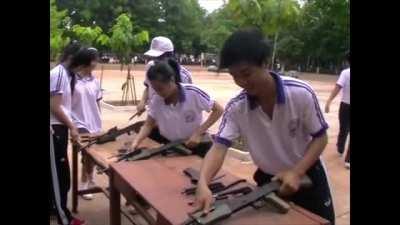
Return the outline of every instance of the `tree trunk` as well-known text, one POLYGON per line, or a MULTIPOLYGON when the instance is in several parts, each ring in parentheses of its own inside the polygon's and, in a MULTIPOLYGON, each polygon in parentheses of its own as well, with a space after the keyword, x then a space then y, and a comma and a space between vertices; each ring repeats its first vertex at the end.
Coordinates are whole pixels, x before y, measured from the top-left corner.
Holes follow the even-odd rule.
POLYGON ((272 71, 274 68, 275 62, 276 48, 279 32, 279 30, 277 30, 276 34, 275 32, 274 43, 273 47, 272 60, 271 67, 270 67, 272 71))

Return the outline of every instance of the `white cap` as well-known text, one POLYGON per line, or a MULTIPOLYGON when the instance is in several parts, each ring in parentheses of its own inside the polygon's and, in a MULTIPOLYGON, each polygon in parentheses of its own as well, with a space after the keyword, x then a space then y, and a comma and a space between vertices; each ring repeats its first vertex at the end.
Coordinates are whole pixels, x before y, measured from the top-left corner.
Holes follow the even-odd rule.
POLYGON ((143 54, 145 55, 154 57, 158 57, 160 56, 166 52, 172 52, 174 51, 174 47, 172 41, 168 38, 162 36, 158 36, 158 37, 153 38, 151 42, 150 50, 149 50, 143 54))

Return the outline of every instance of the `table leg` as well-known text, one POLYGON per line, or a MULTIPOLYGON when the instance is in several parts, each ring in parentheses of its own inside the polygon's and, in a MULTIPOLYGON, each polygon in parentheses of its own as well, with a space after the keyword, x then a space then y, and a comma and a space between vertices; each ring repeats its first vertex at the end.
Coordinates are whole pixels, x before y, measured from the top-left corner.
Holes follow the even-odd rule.
POLYGON ((73 213, 77 213, 78 203, 78 147, 75 145, 73 145, 72 150, 72 211, 73 213))
POLYGON ((159 214, 157 214, 157 220, 155 224, 156 225, 171 225, 171 223, 167 221, 164 217, 159 214))
POLYGON ((121 214, 120 205, 120 193, 116 188, 114 185, 114 175, 112 170, 110 170, 110 179, 109 183, 110 187, 110 225, 121 225, 121 219, 120 212, 121 214))

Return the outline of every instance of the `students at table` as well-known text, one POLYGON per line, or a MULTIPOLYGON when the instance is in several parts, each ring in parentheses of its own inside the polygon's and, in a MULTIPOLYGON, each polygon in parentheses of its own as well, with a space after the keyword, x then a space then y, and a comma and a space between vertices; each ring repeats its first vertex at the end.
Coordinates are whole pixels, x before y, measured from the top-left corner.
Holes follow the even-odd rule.
POLYGON ((186 140, 185 145, 189 148, 194 150, 195 154, 202 156, 207 152, 211 145, 211 142, 199 144, 209 128, 219 119, 224 109, 204 91, 192 84, 179 83, 179 65, 172 59, 167 60, 159 61, 149 68, 146 76, 155 92, 150 101, 147 119, 132 143, 132 149, 136 149, 144 138, 149 137, 157 142, 164 143, 177 140, 186 140), (208 117, 204 122, 202 115, 203 111, 210 112, 208 117))
POLYGON ((214 138, 214 143, 203 161, 197 188, 195 206, 207 214, 213 201, 212 193, 207 185, 219 170, 223 163, 228 149, 234 140, 240 137, 243 138, 255 164, 258 168, 254 175, 254 179, 259 186, 274 180, 278 180, 282 182, 279 195, 284 196, 298 205, 328 220, 334 225, 335 216, 332 199, 324 165, 320 157, 327 144, 327 132, 328 126, 321 111, 316 95, 310 85, 300 80, 279 75, 268 70, 267 63, 270 57, 271 46, 260 31, 255 29, 245 29, 234 32, 224 43, 220 57, 220 69, 227 68, 236 84, 243 89, 239 94, 232 98, 225 108, 223 118, 218 131, 214 138), (313 188, 299 190, 301 178, 306 175, 313 181, 313 188))

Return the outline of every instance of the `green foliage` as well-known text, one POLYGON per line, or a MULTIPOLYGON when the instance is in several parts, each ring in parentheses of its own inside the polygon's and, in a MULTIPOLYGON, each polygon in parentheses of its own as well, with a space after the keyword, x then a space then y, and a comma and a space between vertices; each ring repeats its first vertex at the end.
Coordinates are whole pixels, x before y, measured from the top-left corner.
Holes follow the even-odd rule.
POLYGON ((111 29, 111 36, 109 40, 109 43, 112 51, 116 54, 120 61, 124 64, 129 64, 132 53, 141 45, 148 43, 149 39, 149 35, 147 31, 141 31, 135 34, 133 32, 133 25, 130 18, 127 14, 124 13, 117 17, 114 24, 111 29))
POLYGON ((98 26, 90 27, 86 27, 78 25, 74 25, 72 28, 72 31, 83 45, 90 46, 100 45, 105 46, 108 44, 109 39, 107 35, 103 34, 103 30, 98 26))
POLYGON ((239 28, 249 26, 259 27, 272 41, 276 41, 275 55, 280 61, 292 64, 300 64, 314 67, 318 66, 327 67, 332 64, 340 65, 343 58, 343 54, 349 47, 349 0, 311 0, 303 1, 304 5, 300 6, 297 0, 230 0, 221 8, 209 14, 201 8, 197 0, 61 0, 56 0, 60 9, 68 9, 68 14, 66 10, 57 11, 54 0, 51 0, 51 52, 53 57, 69 42, 66 36, 75 37, 80 33, 80 39, 107 50, 111 50, 121 57, 125 57, 134 52, 144 52, 148 47, 145 33, 138 35, 143 31, 147 31, 147 37, 166 36, 173 41, 176 52, 197 55, 202 52, 218 53, 223 43, 230 34, 239 28), (121 19, 120 15, 124 13, 134 24, 129 25, 128 18, 121 19), (104 31, 110 31, 109 38, 106 33, 94 34, 100 29, 104 31), (69 24, 75 24, 71 30, 67 29, 69 24), (118 17, 120 24, 114 19, 118 17), (121 53, 125 48, 126 52, 121 53), (131 42, 135 44, 127 44, 131 42))
POLYGON ((55 61, 65 46, 69 43, 70 39, 69 38, 64 36, 65 25, 68 23, 68 17, 66 16, 67 12, 66 10, 60 11, 58 11, 55 0, 50 0, 50 57, 51 61, 55 61))

